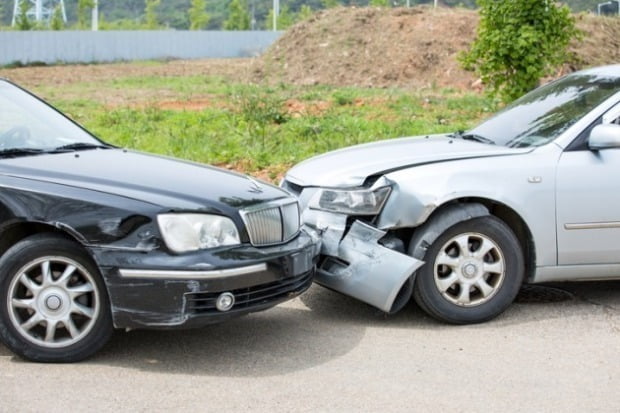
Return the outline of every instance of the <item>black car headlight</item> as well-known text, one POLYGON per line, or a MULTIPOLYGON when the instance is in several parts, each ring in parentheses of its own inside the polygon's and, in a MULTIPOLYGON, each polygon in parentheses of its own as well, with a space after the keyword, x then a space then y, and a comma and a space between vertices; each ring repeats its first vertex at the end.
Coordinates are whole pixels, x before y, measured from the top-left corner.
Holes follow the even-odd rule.
POLYGON ((161 233, 166 244, 170 250, 180 253, 223 246, 240 244, 240 240, 238 231, 233 221, 229 218, 222 216, 206 214, 189 214, 162 214, 158 216, 158 222, 161 233))

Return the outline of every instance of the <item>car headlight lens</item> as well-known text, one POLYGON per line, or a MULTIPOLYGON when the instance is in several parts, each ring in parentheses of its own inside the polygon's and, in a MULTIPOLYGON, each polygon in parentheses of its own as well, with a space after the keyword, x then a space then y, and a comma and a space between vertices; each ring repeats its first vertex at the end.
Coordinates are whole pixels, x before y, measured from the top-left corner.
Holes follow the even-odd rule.
POLYGON ((373 190, 342 190, 322 189, 317 192, 309 203, 310 208, 346 214, 357 215, 375 215, 380 212, 391 191, 391 187, 383 187, 373 190))
POLYGON ((158 223, 164 240, 169 249, 175 252, 185 252, 230 245, 235 245, 240 243, 238 231, 232 220, 226 217, 206 214, 163 214, 158 216, 158 223))

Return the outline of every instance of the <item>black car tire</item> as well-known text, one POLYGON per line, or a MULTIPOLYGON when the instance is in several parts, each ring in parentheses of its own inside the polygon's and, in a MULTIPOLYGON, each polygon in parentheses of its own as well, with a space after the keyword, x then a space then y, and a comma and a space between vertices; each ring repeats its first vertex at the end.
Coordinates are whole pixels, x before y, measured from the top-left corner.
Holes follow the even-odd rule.
POLYGON ((87 358, 103 347, 112 335, 113 328, 107 292, 98 268, 80 244, 56 234, 37 234, 24 239, 12 246, 0 259, 0 340, 13 352, 25 359, 40 362, 75 362, 87 358))
POLYGON ((522 251, 517 238, 509 227, 502 221, 492 216, 485 216, 458 223, 449 228, 434 241, 425 254, 425 263, 418 271, 415 283, 414 298, 417 304, 431 316, 441 321, 453 324, 467 324, 484 322, 501 314, 514 300, 524 279, 524 261, 522 251))

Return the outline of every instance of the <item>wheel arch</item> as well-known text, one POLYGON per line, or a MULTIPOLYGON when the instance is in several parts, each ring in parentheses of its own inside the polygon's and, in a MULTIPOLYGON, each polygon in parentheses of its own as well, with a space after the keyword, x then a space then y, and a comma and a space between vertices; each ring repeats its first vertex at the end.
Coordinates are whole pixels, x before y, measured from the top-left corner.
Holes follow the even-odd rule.
MULTIPOLYGON (((65 225, 53 225, 49 223, 33 221, 21 221, 14 222, 4 226, 0 229, 0 256, 3 256, 9 248, 18 242, 32 235, 47 233, 58 235, 75 242, 83 246, 84 242, 80 235, 65 225)), ((83 250, 93 259, 92 255, 85 249, 83 250)))
POLYGON ((409 246, 409 254, 417 258, 422 259, 426 250, 439 235, 448 228, 460 222, 477 217, 488 215, 494 216, 504 222, 513 232, 519 241, 524 257, 525 269, 524 280, 531 280, 535 273, 536 261, 535 242, 531 231, 524 219, 511 207, 501 202, 492 199, 479 197, 465 197, 451 200, 437 207, 423 224, 415 228, 409 246))

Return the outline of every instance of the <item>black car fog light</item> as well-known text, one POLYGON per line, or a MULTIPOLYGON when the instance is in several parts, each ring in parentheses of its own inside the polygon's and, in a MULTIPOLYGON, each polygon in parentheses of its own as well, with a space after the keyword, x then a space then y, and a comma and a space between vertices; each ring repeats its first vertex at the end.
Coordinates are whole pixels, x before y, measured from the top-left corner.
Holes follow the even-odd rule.
POLYGON ((216 301, 216 307, 218 310, 223 312, 228 311, 234 306, 235 302, 235 298, 233 294, 229 292, 226 292, 219 295, 216 301))

